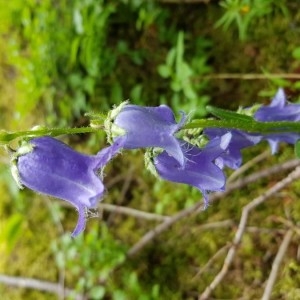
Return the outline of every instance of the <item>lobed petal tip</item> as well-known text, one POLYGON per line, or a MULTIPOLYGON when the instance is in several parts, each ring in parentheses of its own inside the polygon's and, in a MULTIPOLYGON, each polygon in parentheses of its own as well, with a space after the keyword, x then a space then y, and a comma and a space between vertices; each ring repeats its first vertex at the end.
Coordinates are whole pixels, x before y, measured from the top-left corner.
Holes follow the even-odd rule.
POLYGON ((75 228, 71 234, 71 237, 74 238, 76 237, 85 230, 86 224, 86 208, 83 206, 78 206, 77 208, 78 214, 78 218, 77 223, 75 228))

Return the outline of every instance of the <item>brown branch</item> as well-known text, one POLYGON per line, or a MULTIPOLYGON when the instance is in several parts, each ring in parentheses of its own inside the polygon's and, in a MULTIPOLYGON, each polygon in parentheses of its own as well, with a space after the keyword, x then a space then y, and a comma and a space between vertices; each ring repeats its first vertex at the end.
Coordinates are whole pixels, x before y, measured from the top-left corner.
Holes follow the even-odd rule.
POLYGON ((300 160, 298 159, 293 159, 280 164, 276 165, 266 169, 254 173, 241 179, 239 179, 230 184, 227 189, 226 192, 238 189, 251 183, 255 182, 260 179, 271 176, 271 175, 280 173, 280 172, 295 168, 296 167, 300 165, 300 160))
POLYGON ((298 73, 288 73, 268 74, 263 74, 259 73, 247 74, 226 73, 225 73, 222 73, 218 74, 213 74, 201 76, 199 76, 192 78, 196 81, 201 80, 226 80, 230 79, 251 80, 265 80, 281 78, 284 79, 300 79, 300 74, 298 73))
POLYGON ((193 280, 194 280, 205 272, 218 258, 222 256, 224 252, 228 249, 230 245, 228 244, 226 245, 225 245, 216 252, 207 262, 197 273, 192 279, 193 280))
POLYGON ((236 251, 242 239, 246 226, 248 219, 249 213, 256 207, 264 202, 276 193, 300 177, 300 167, 298 167, 281 181, 277 183, 263 194, 256 198, 248 204, 243 208, 241 217, 239 225, 231 246, 225 259, 223 266, 221 270, 213 280, 211 283, 197 299, 202 300, 208 299, 211 293, 219 284, 223 279, 227 273, 231 264, 232 263, 236 253, 236 251))
POLYGON ((202 224, 193 228, 194 231, 200 231, 205 230, 218 229, 222 228, 222 229, 226 227, 232 227, 234 225, 234 221, 230 219, 227 220, 219 221, 202 224))
MULTIPOLYGON (((7 276, 9 275, 0 274, 0 283, 2 283, 6 285, 13 286, 21 288, 28 288, 46 292, 53 293, 59 295, 61 294, 61 288, 62 288, 60 284, 34 279, 21 277, 7 276)), ((65 288, 63 291, 65 296, 75 295, 75 299, 81 300, 84 299, 84 295, 79 295, 76 291, 69 289, 65 288)))
POLYGON ((290 220, 288 220, 279 216, 274 216, 272 219, 277 222, 279 222, 283 224, 288 228, 292 230, 298 235, 300 236, 300 228, 290 220))
POLYGON ((207 4, 212 0, 160 0, 158 1, 162 3, 179 4, 188 4, 203 3, 207 4))
POLYGON ((172 217, 168 216, 165 216, 152 213, 146 212, 131 208, 127 207, 109 204, 103 203, 99 203, 99 208, 104 210, 107 211, 116 213, 123 214, 146 220, 163 221, 169 220, 172 217))
POLYGON ((236 170, 229 176, 227 180, 227 184, 231 183, 232 182, 237 178, 248 170, 255 165, 261 161, 265 159, 269 156, 270 156, 270 150, 268 149, 255 157, 252 159, 248 161, 236 170))
MULTIPOLYGON (((203 205, 202 201, 198 201, 197 203, 190 207, 177 213, 169 219, 158 225, 153 229, 149 231, 134 245, 130 248, 127 254, 129 258, 136 254, 156 237, 172 226, 175 223, 182 219, 187 217, 193 213, 197 213, 203 210, 203 205)), ((234 190, 242 187, 248 184, 264 177, 269 176, 275 173, 290 169, 300 164, 300 160, 296 159, 295 160, 291 160, 279 165, 270 168, 256 173, 249 176, 243 179, 237 181, 228 186, 225 192, 212 194, 210 198, 210 202, 213 202, 227 195, 234 190)))
MULTIPOLYGON (((300 165, 300 160, 298 159, 293 159, 283 163, 273 166, 264 170, 261 170, 245 177, 237 180, 232 183, 229 184, 224 192, 222 192, 214 193, 211 197, 209 202, 213 202, 222 198, 226 196, 235 190, 239 189, 251 183, 258 181, 258 180, 263 178, 268 177, 274 174, 279 174, 279 173, 287 170, 292 169, 300 165)), ((198 214, 199 210, 195 212, 198 214)))
MULTIPOLYGON (((191 279, 194 280, 201 275, 206 272, 211 265, 220 257, 221 257, 226 250, 230 247, 230 244, 226 244, 215 253, 207 262, 202 268, 200 268, 196 275, 191 279)), ((274 232, 283 234, 287 231, 283 229, 262 228, 261 228, 250 226, 249 226, 245 228, 245 231, 252 233, 258 233, 256 232, 263 233, 272 233, 274 232)), ((229 225, 229 222, 223 225, 229 225)), ((227 220, 230 221, 231 221, 232 224, 232 220, 227 220)))
POLYGON ((245 230, 250 233, 270 233, 268 234, 274 233, 279 234, 283 234, 287 231, 284 229, 270 228, 266 228, 251 226, 247 226, 245 230))
POLYGON ((267 300, 271 299, 272 290, 279 270, 280 265, 286 252, 292 238, 293 234, 293 230, 289 229, 286 233, 277 253, 277 254, 272 265, 272 267, 262 298, 262 300, 267 300))
MULTIPOLYGON (((143 211, 128 207, 117 205, 105 203, 99 203, 98 206, 99 210, 102 210, 115 213, 118 214, 122 214, 146 220, 153 221, 166 221, 172 218, 171 216, 168 216, 151 213, 143 211)), ((63 202, 59 200, 57 200, 60 206, 70 208, 73 206, 67 202, 63 202)), ((94 215, 98 216, 97 213, 94 215)))
MULTIPOLYGON (((133 179, 134 172, 135 166, 131 166, 131 167, 127 173, 127 175, 122 187, 119 198, 118 197, 117 204, 119 205, 123 203, 127 192, 129 189, 131 183, 133 179)), ((115 215, 115 212, 112 212, 106 220, 107 224, 109 224, 112 222, 115 215)))
POLYGON ((202 201, 198 201, 195 205, 191 207, 181 211, 169 219, 160 224, 153 229, 146 233, 136 244, 131 247, 127 253, 127 256, 130 257, 134 256, 136 254, 149 243, 157 236, 159 235, 166 230, 175 223, 191 214, 200 207, 204 207, 202 201))

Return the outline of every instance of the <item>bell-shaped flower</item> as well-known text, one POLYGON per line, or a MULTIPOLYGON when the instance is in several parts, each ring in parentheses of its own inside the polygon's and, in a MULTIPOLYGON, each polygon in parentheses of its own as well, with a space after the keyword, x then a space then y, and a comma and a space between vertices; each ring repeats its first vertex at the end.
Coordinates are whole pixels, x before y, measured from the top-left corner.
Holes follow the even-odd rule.
POLYGON ((99 177, 98 170, 104 167, 112 157, 116 155, 122 147, 123 142, 120 138, 113 145, 102 150, 97 155, 91 156, 79 153, 60 141, 51 137, 41 137, 30 140, 28 144, 19 149, 19 154, 17 158, 17 176, 20 184, 25 186, 37 192, 62 199, 69 202, 77 209, 79 216, 76 226, 71 236, 76 236, 84 230, 86 221, 86 213, 89 208, 93 208, 103 196, 105 189, 102 181, 99 177))
POLYGON ((146 107, 135 105, 131 105, 125 102, 110 112, 106 121, 105 124, 106 131, 109 139, 113 140, 118 136, 124 136, 126 140, 124 144, 124 149, 150 148, 154 147, 161 148, 167 152, 171 156, 178 161, 181 166, 185 164, 185 158, 177 138, 173 135, 182 128, 186 120, 186 115, 182 113, 182 117, 179 123, 176 122, 173 112, 167 105, 161 105, 157 107, 146 107))
POLYGON ((230 141, 225 152, 224 150, 216 160, 216 164, 221 168, 225 166, 230 168, 235 169, 239 168, 242 162, 242 155, 241 150, 248 147, 252 146, 260 142, 262 138, 260 135, 253 134, 249 134, 241 131, 232 129, 216 128, 206 128, 203 133, 208 136, 210 140, 222 136, 228 132, 230 132, 232 136, 230 141))
POLYGON ((270 105, 262 106, 258 109, 254 115, 255 120, 263 122, 282 121, 300 121, 300 104, 294 104, 287 101, 286 96, 283 89, 280 88, 271 102, 270 105))
POLYGON ((264 134, 262 140, 266 140, 269 144, 271 149, 271 153, 273 154, 277 153, 280 141, 285 143, 294 145, 300 138, 300 134, 296 133, 275 133, 273 134, 264 134))
POLYGON ((180 145, 186 158, 186 162, 184 166, 181 166, 177 160, 165 151, 154 157, 153 163, 158 174, 164 179, 175 182, 187 184, 195 187, 201 191, 204 197, 204 203, 206 207, 208 204, 208 191, 219 191, 224 190, 225 182, 226 180, 223 171, 213 162, 226 150, 231 138, 231 134, 228 133, 223 136, 210 141, 205 147, 201 149, 182 140, 179 140, 180 145))
MULTIPOLYGON (((258 109, 254 115, 254 119, 261 122, 285 121, 298 122, 300 121, 300 104, 293 104, 288 102, 283 89, 279 89, 269 106, 263 106, 258 109)), ((269 143, 271 148, 272 154, 277 153, 279 142, 284 142, 290 144, 295 144, 300 138, 300 134, 296 133, 276 133, 272 134, 267 134, 263 135, 263 140, 267 140, 269 143)))

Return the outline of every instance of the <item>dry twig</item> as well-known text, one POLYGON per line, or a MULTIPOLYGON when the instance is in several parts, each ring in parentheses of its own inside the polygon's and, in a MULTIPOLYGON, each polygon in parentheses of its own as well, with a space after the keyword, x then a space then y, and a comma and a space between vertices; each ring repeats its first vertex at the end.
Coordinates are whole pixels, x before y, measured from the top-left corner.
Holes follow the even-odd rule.
POLYGON ((218 258, 222 256, 229 247, 231 245, 227 244, 226 245, 219 249, 218 250, 207 262, 197 273, 192 279, 193 280, 194 280, 201 275, 207 271, 210 267, 218 258))
MULTIPOLYGON (((149 231, 134 245, 130 248, 127 254, 129 258, 136 254, 148 244, 156 237, 172 226, 175 223, 182 219, 187 217, 193 213, 198 213, 199 211, 203 211, 203 205, 202 201, 199 201, 191 207, 188 208, 179 212, 162 223, 158 225, 153 229, 149 231)), ((210 202, 213 202, 227 195, 234 190, 242 187, 261 178, 266 177, 279 172, 293 168, 299 165, 300 163, 299 159, 295 159, 286 162, 282 164, 274 166, 268 169, 255 173, 237 181, 228 186, 225 192, 217 193, 213 194, 210 198, 210 202)))
POLYGON ((233 261, 234 257, 235 257, 236 251, 242 239, 246 226, 248 219, 249 213, 256 207, 264 202, 269 198, 276 193, 281 190, 292 182, 300 177, 300 167, 298 167, 281 181, 277 183, 263 194, 256 198, 245 206, 242 211, 242 215, 241 216, 239 225, 231 246, 225 259, 223 266, 221 270, 214 279, 211 283, 199 297, 198 300, 203 300, 208 299, 211 293, 223 279, 227 273, 230 266, 233 261))
POLYGON ((201 76, 193 79, 198 80, 215 80, 213 79, 219 80, 223 79, 224 80, 230 79, 249 80, 266 80, 279 78, 286 79, 300 79, 300 74, 296 73, 288 73, 268 74, 255 73, 249 74, 228 73, 223 73, 225 74, 213 74, 201 76))
POLYGON ((202 224, 193 228, 193 232, 202 231, 202 230, 217 229, 223 229, 227 227, 232 227, 234 225, 234 221, 230 219, 227 220, 219 221, 202 224))
MULTIPOLYGON (((60 284, 34 279, 21 277, 7 276, 9 275, 0 274, 0 283, 21 288, 28 288, 43 291, 60 295, 61 291, 61 287, 60 284)), ((78 295, 78 293, 70 289, 65 288, 64 291, 64 295, 67 296, 72 295, 72 296, 76 295, 75 299, 81 300, 85 298, 81 295, 78 295)))
MULTIPOLYGON (((152 221, 166 221, 173 217, 169 216, 166 216, 153 213, 151 213, 143 211, 128 207, 117 205, 105 203, 100 203, 98 206, 100 210, 103 210, 111 212, 118 214, 122 214, 142 219, 152 221)), ((59 201, 59 205, 65 207, 73 207, 67 202, 63 202, 59 201)))
MULTIPOLYGON (((125 199, 125 196, 127 192, 129 189, 131 183, 133 179, 134 171, 135 167, 133 166, 132 166, 127 173, 127 176, 123 184, 118 201, 117 201, 119 205, 123 203, 125 199)), ((110 224, 114 218, 115 212, 113 211, 109 216, 107 219, 107 224, 110 224)))
POLYGON ((231 183, 232 182, 237 178, 248 170, 253 166, 259 162, 270 156, 270 150, 268 149, 247 162, 240 167, 229 176, 227 180, 227 184, 231 183))
POLYGON ((277 277, 278 271, 281 263, 288 247, 292 238, 293 234, 293 230, 289 229, 286 233, 276 256, 272 265, 272 268, 265 288, 264 293, 262 297, 262 300, 267 300, 271 299, 271 295, 274 284, 277 277))
POLYGON ((268 177, 274 174, 279 174, 279 173, 287 170, 292 169, 300 165, 300 160, 298 159, 293 159, 285 162, 284 163, 273 166, 264 170, 261 170, 243 178, 239 179, 235 181, 229 185, 225 192, 226 194, 229 191, 235 190, 254 182, 258 180, 263 178, 268 177))
POLYGON ((203 3, 207 4, 212 0, 158 0, 163 3, 178 4, 188 4, 203 3))
POLYGON ((146 212, 131 208, 127 207, 109 204, 104 203, 100 203, 99 206, 100 209, 111 212, 123 214, 150 221, 154 220, 155 221, 166 221, 170 219, 172 217, 168 216, 165 216, 146 212))
POLYGON ((157 236, 166 230, 175 223, 191 214, 200 207, 204 207, 202 201, 198 201, 195 205, 191 207, 181 211, 169 219, 160 224, 150 231, 145 234, 136 244, 131 247, 127 253, 127 256, 130 257, 134 256, 136 254, 149 243, 157 236))

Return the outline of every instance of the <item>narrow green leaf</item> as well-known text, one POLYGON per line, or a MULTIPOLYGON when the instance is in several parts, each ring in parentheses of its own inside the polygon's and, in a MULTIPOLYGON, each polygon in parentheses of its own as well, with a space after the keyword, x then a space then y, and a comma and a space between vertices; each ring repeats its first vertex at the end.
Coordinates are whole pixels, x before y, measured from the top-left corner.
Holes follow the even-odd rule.
POLYGON ((297 158, 300 158, 300 140, 298 140, 295 145, 294 151, 297 158))
POLYGON ((8 132, 4 130, 0 130, 0 145, 5 145, 9 144, 12 140, 18 137, 18 135, 16 133, 8 132))
POLYGON ((240 121, 247 122, 249 123, 254 121, 252 117, 242 114, 234 112, 224 109, 217 108, 212 106, 206 106, 207 112, 208 112, 221 119, 232 121, 240 121))

